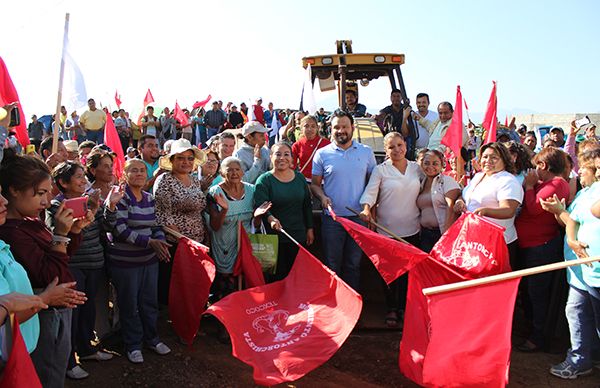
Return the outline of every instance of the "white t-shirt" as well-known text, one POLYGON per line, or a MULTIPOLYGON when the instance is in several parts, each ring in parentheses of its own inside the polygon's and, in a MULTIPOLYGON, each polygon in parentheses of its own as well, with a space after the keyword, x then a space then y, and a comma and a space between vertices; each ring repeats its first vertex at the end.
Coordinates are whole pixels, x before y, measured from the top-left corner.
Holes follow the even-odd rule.
MULTIPOLYGON (((420 189, 419 177, 421 167, 415 162, 409 160, 404 175, 393 165, 391 161, 387 160, 375 167, 372 172, 368 183, 360 199, 360 205, 369 204, 372 208, 377 201, 377 217, 378 223, 387 228, 400 237, 407 237, 418 233, 420 229, 420 212, 416 202, 420 189)), ((386 234, 383 230, 378 230, 379 233, 386 234)))
MULTIPOLYGON (((510 173, 506 171, 502 171, 487 177, 484 172, 477 173, 467 186, 464 189, 462 195, 468 211, 473 211, 481 207, 485 207, 498 208, 500 200, 515 200, 522 204, 524 194, 523 189, 516 178, 510 173)), ((515 216, 509 219, 498 219, 486 217, 489 220, 505 228, 504 235, 507 244, 514 242, 518 238, 514 224, 515 216)))
MULTIPOLYGON (((419 149, 423 148, 427 148, 429 141, 430 136, 428 130, 417 122, 417 126, 419 134, 419 136, 416 142, 416 148, 419 149)), ((433 122, 438 119, 438 113, 430 110, 429 109, 427 114, 424 118, 431 122, 433 122)))

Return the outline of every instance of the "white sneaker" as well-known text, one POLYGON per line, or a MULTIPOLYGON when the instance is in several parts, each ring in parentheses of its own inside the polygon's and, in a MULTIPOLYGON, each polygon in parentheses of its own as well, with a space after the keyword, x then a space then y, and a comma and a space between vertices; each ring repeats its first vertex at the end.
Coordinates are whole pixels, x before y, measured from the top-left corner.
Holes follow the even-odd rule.
POLYGON ((166 355, 170 353, 172 351, 171 350, 167 345, 162 342, 160 342, 153 346, 149 346, 150 349, 154 350, 157 354, 162 355, 166 355))
POLYGON ((89 360, 100 361, 105 361, 109 360, 113 358, 113 354, 103 351, 98 351, 94 353, 87 356, 79 357, 80 360, 84 360, 85 361, 89 360))
POLYGON ((69 370, 67 370, 66 375, 71 379, 77 380, 84 379, 88 377, 89 377, 89 373, 84 370, 81 366, 77 365, 75 367, 69 370))
POLYGON ((127 357, 131 363, 140 364, 144 362, 144 359, 141 350, 134 350, 130 352, 127 352, 127 357))

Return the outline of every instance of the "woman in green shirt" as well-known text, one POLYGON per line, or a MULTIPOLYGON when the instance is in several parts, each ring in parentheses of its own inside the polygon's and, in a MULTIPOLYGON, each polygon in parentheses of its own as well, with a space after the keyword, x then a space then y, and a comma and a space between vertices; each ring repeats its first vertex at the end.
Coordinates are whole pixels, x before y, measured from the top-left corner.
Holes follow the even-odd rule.
POLYGON ((293 169, 292 149, 287 143, 281 142, 274 145, 271 149, 271 156, 272 170, 261 175, 256 182, 254 201, 255 208, 266 201, 272 204, 271 208, 266 214, 266 228, 268 233, 278 232, 279 238, 278 251, 278 261, 274 280, 280 280, 286 277, 292 267, 299 248, 287 237, 277 231, 283 229, 302 245, 311 245, 314 239, 311 197, 304 176, 293 169))

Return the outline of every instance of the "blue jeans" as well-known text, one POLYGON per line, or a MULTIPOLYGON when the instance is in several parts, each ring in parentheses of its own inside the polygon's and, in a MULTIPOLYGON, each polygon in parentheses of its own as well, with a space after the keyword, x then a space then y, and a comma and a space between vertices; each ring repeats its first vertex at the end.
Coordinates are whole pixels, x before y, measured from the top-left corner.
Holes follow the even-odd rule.
POLYGON ((569 290, 568 298, 565 310, 569 327, 571 346, 567 353, 566 360, 577 369, 583 371, 592 368, 592 351, 600 333, 598 329, 600 326, 600 295, 597 288, 589 287, 588 290, 581 290, 571 286, 569 290))
POLYGON ((158 262, 153 264, 137 267, 127 268, 112 266, 111 271, 112 281, 117 291, 117 302, 119 307, 122 337, 127 351, 142 350, 143 341, 152 346, 156 345, 159 341, 157 329, 158 307, 157 293, 158 273, 158 262))
POLYGON ((206 129, 207 133, 207 138, 209 139, 213 136, 217 134, 219 130, 218 128, 208 128, 206 129))
MULTIPOLYGON (((360 264, 362 255, 362 251, 351 236, 345 230, 342 225, 332 219, 329 215, 322 214, 322 234, 324 258, 325 264, 355 290, 358 292, 360 284, 360 264)), ((360 220, 358 216, 345 217, 364 226, 365 224, 360 220)))
POLYGON ((36 349, 31 354, 31 358, 41 383, 44 388, 63 388, 71 347, 71 331, 72 309, 68 308, 57 308, 51 307, 46 310, 39 311, 38 316, 40 324, 40 333, 36 349))
POLYGON ((104 142, 104 130, 100 130, 94 131, 88 130, 86 134, 86 136, 87 140, 95 142, 97 144, 103 144, 104 142))

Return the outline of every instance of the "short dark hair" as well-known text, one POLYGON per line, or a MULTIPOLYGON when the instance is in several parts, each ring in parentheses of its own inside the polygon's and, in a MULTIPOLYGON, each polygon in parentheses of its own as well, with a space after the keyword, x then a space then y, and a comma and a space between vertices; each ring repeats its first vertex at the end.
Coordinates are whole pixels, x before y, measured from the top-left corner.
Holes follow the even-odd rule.
POLYGON ((352 89, 346 89, 345 93, 347 94, 350 93, 354 95, 356 98, 357 94, 356 91, 352 89))
POLYGON ((512 174, 516 173, 515 172, 515 167, 512 161, 510 153, 507 147, 501 143, 497 142, 493 142, 491 143, 487 143, 480 147, 480 155, 482 155, 489 147, 500 156, 503 162, 506 171, 512 174))
POLYGON ((138 141, 138 148, 141 149, 142 149, 145 144, 146 140, 151 139, 155 139, 157 138, 153 135, 147 134, 143 135, 142 135, 138 141))
POLYGON ((451 112, 455 111, 453 109, 453 107, 451 103, 447 101, 444 101, 438 104, 438 110, 440 106, 447 106, 450 110, 451 112))
POLYGON ((150 109, 154 110, 154 107, 149 105, 149 106, 146 107, 146 111, 150 110, 150 109))
POLYGON ((401 95, 401 90, 400 90, 396 88, 394 88, 393 90, 392 88, 390 95, 392 95, 396 93, 400 93, 401 95))
POLYGON ((354 124, 354 119, 352 115, 349 112, 342 109, 337 109, 332 113, 331 118, 332 121, 334 117, 339 119, 343 117, 347 117, 350 120, 351 124, 354 124))
MULTIPOLYGON (((42 157, 44 157, 44 153, 42 153, 46 150, 51 153, 52 152, 53 138, 54 137, 50 136, 46 138, 40 143, 39 152, 42 157)), ((62 142, 63 140, 60 136, 57 141, 62 142)))
POLYGON ((226 139, 231 139, 235 140, 236 139, 235 135, 230 132, 221 132, 223 133, 219 134, 219 140, 226 139))
POLYGON ((90 102, 94 102, 96 101, 92 98, 90 98, 89 100, 88 98, 88 103, 90 102))
POLYGON ((533 161, 536 165, 537 164, 542 162, 546 164, 546 170, 556 175, 562 175, 567 166, 566 163, 567 160, 565 156, 567 155, 565 152, 555 147, 546 147, 541 150, 534 156, 533 161))
POLYGON ((66 161, 59 164, 53 169, 51 174, 54 182, 61 192, 64 193, 66 188, 60 183, 60 179, 68 184, 73 176, 74 176, 78 169, 84 170, 83 166, 77 162, 73 161, 66 161))
POLYGON ((418 93, 416 97, 417 99, 419 98, 426 97, 428 102, 430 102, 430 99, 428 94, 426 93, 418 93))

